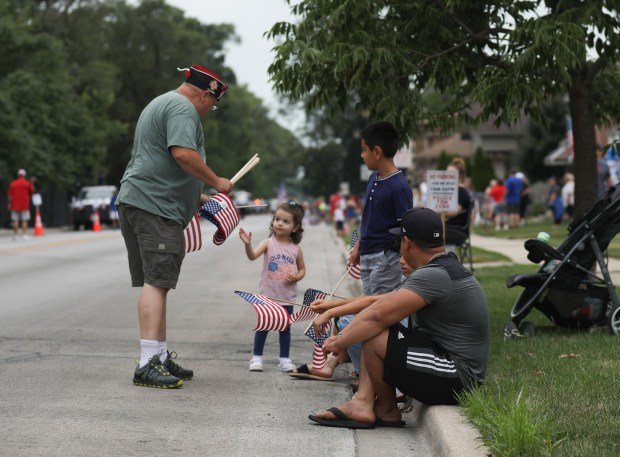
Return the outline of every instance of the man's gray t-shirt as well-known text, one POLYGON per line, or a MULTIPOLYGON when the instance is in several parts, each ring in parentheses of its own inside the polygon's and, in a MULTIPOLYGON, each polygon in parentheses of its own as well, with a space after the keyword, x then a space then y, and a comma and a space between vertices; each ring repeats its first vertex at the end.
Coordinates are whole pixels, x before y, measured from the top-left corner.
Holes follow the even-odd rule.
POLYGON ((416 312, 413 319, 415 331, 424 332, 450 356, 455 363, 458 375, 464 386, 470 387, 473 382, 483 382, 486 374, 490 340, 490 324, 486 297, 478 281, 471 274, 461 279, 453 280, 445 269, 437 264, 432 263, 417 269, 407 278, 402 287, 411 290, 425 299, 427 305, 416 312))
POLYGON ((131 160, 128 164, 123 177, 117 200, 122 203, 137 207, 151 213, 176 221, 184 227, 188 224, 196 211, 203 186, 201 181, 193 177, 183 170, 171 154, 169 147, 176 146, 193 149, 199 152, 203 160, 205 159, 204 138, 200 117, 194 106, 187 98, 175 91, 171 91, 157 97, 148 104, 141 114, 136 127, 131 160))

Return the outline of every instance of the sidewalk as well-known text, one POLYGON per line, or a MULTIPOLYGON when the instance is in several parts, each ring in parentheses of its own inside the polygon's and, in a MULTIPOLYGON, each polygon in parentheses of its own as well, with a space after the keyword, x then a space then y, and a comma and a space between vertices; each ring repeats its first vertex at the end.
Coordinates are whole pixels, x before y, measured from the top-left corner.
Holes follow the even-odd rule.
MULTIPOLYGON (((524 273, 530 271, 534 274, 540 266, 531 262, 527 257, 528 252, 524 246, 525 239, 506 239, 476 235, 477 234, 471 234, 471 242, 472 246, 478 246, 484 248, 485 250, 498 252, 503 254, 510 258, 512 263, 528 265, 524 269, 524 273)), ((620 283, 620 259, 612 258, 608 258, 608 267, 613 283, 616 284, 620 283)), ((474 267, 490 266, 490 264, 476 264, 474 261, 474 267)))

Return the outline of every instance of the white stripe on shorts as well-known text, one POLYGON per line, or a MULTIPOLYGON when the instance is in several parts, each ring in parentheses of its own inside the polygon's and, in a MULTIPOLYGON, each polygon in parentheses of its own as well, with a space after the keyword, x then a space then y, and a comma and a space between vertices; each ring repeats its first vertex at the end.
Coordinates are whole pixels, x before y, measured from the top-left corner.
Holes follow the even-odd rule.
POLYGON ((431 354, 409 351, 407 353, 407 364, 413 366, 427 369, 433 371, 444 373, 456 373, 456 369, 453 361, 446 360, 446 359, 437 357, 431 354))

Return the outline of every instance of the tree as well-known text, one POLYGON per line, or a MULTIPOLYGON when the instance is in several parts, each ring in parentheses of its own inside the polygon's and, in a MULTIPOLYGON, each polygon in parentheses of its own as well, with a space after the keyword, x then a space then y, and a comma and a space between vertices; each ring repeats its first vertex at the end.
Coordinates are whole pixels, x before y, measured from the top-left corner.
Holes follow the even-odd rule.
POLYGON ((385 119, 393 122, 406 138, 415 134, 421 124, 428 128, 455 128, 460 122, 477 123, 495 116, 498 123, 511 124, 524 115, 543 122, 543 107, 548 100, 568 94, 574 134, 576 180, 576 212, 581 213, 597 197, 594 124, 612 121, 618 111, 620 76, 615 66, 620 46, 619 0, 550 0, 546 1, 514 0, 477 1, 461 0, 380 0, 348 1, 302 0, 291 9, 301 20, 296 24, 283 22, 273 25, 269 35, 282 43, 276 46, 276 57, 269 70, 277 90, 296 100, 307 97, 307 109, 325 107, 333 113, 343 109, 350 97, 355 97, 357 112, 368 112, 371 120, 385 119), (425 103, 424 93, 434 91, 444 96, 439 106, 425 103), (470 109, 479 103, 481 111, 470 109))
POLYGON ((544 113, 546 119, 544 123, 536 122, 530 122, 528 126, 522 142, 522 147, 523 153, 521 163, 521 169, 530 180, 532 182, 546 180, 553 174, 558 175, 562 174, 563 168, 559 169, 555 169, 544 164, 544 158, 557 147, 561 140, 566 139, 567 127, 567 120, 568 108, 566 103, 559 99, 548 102, 544 109, 544 113))
POLYGON ((470 169, 470 173, 475 191, 484 191, 488 185, 491 179, 495 178, 495 174, 492 161, 486 153, 479 146, 475 151, 473 161, 473 165, 470 169))
POLYGON ((76 175, 89 173, 101 160, 105 153, 105 141, 96 116, 89 110, 86 102, 75 90, 66 51, 61 41, 41 29, 38 13, 32 13, 33 2, 27 2, 19 9, 11 0, 0 0, 0 34, 3 44, 0 48, 0 164, 0 180, 9 182, 18 168, 27 167, 29 174, 39 177, 39 187, 70 188, 76 175))

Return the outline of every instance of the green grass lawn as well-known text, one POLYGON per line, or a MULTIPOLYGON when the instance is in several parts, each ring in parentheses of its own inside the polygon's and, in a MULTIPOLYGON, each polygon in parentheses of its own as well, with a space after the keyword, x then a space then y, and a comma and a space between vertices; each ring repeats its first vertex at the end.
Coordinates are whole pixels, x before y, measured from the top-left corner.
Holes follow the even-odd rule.
MULTIPOLYGON (((476 234, 482 236, 490 236, 509 239, 522 239, 535 238, 539 232, 547 232, 550 236, 550 245, 557 246, 568 236, 567 223, 557 226, 548 221, 529 221, 526 226, 512 228, 508 230, 496 230, 491 226, 479 226, 474 229, 476 234)), ((620 237, 616 236, 609 245, 607 253, 611 257, 616 258, 620 258, 620 237)))
POLYGON ((494 457, 518 456, 585 456, 610 457, 620 455, 620 401, 617 396, 620 389, 620 336, 612 336, 607 328, 601 327, 586 332, 564 329, 554 325, 538 309, 533 309, 525 319, 535 324, 536 333, 534 337, 515 337, 504 340, 503 325, 510 321, 510 310, 521 288, 507 289, 505 285, 506 276, 516 273, 535 271, 535 265, 529 270, 522 265, 476 269, 476 276, 487 294, 490 310, 492 339, 490 360, 487 379, 484 385, 465 398, 463 404, 466 415, 479 430, 484 442, 494 453, 494 457))

